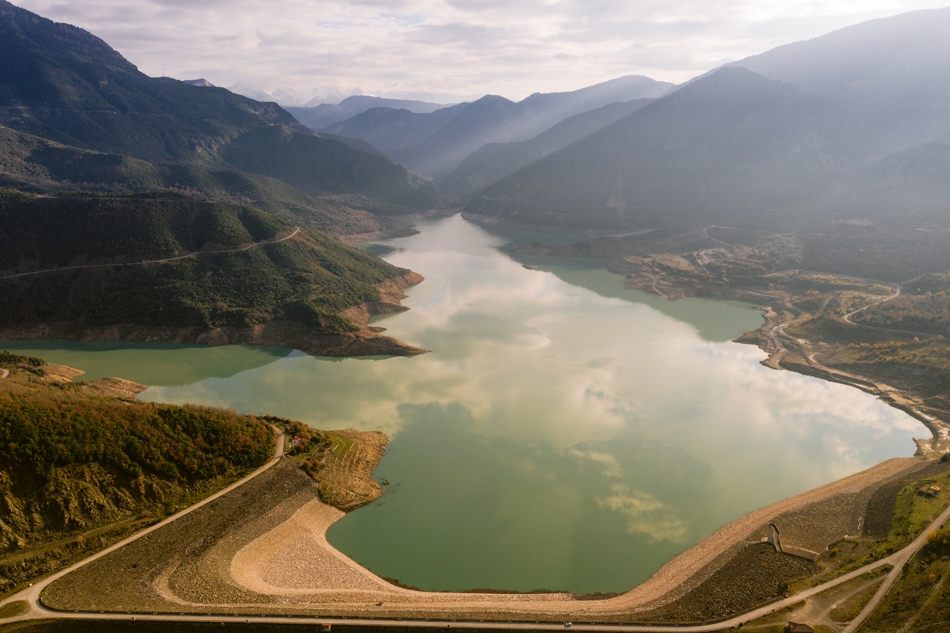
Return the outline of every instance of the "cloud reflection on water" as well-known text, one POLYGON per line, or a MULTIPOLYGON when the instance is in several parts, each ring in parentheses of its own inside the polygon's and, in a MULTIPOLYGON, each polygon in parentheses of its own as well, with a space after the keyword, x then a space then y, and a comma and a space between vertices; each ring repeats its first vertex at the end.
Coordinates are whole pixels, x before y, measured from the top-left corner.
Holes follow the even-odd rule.
MULTIPOLYGON (((627 538, 665 545, 642 563, 647 569, 744 513, 857 471, 890 457, 913 454, 912 437, 927 434, 916 421, 858 390, 760 366, 762 352, 750 346, 706 340, 698 334, 710 319, 720 335, 730 322, 737 335, 756 326, 760 318, 742 306, 710 301, 681 310, 692 322, 674 319, 641 302, 639 293, 607 288, 623 279, 595 269, 566 277, 589 280, 598 292, 565 282, 558 274, 528 269, 497 250, 500 240, 456 217, 422 225, 422 234, 391 241, 398 249, 386 259, 424 274, 427 282, 408 290, 410 311, 378 320, 394 337, 434 351, 421 357, 331 362, 298 354, 224 380, 210 379, 186 387, 149 389, 142 397, 161 401, 204 403, 301 419, 319 428, 381 429, 391 436, 393 452, 380 467, 402 468, 399 454, 412 454, 413 491, 440 499, 437 479, 455 482, 452 494, 471 487, 471 480, 506 475, 499 490, 464 492, 466 501, 499 518, 487 529, 503 530, 509 539, 493 555, 511 556, 510 543, 529 548, 531 533, 548 530, 553 510, 541 500, 572 505, 550 543, 571 541, 574 533, 589 530, 592 516, 605 525, 622 520, 627 538), (447 446, 455 451, 452 463, 439 461, 447 446), (429 453, 409 450, 409 443, 430 448, 429 453)), ((400 549, 422 529, 412 516, 427 511, 403 488, 386 507, 386 530, 400 549)), ((437 550, 442 539, 464 539, 467 517, 458 499, 436 529, 418 540, 437 550)), ((606 566, 611 559, 584 549, 586 555, 606 566)), ((383 537, 363 534, 353 547, 383 537)), ((575 565, 564 572, 571 578, 585 575, 575 565)), ((470 547, 488 548, 472 533, 470 547)), ((362 511, 346 521, 359 524, 362 511)))

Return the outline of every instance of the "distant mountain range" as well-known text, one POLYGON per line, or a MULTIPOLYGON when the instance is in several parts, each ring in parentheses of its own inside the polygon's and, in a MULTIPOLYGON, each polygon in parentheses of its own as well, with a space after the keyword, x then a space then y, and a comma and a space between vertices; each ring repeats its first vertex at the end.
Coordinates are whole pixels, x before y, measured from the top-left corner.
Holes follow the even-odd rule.
MULTIPOLYGON (((487 187, 465 210, 469 217, 546 228, 609 231, 662 226, 694 225, 733 218, 767 218, 770 223, 795 221, 813 200, 858 217, 884 213, 884 206, 875 202, 888 191, 895 192, 892 205, 903 199, 894 190, 880 185, 886 171, 891 182, 913 194, 917 168, 902 171, 899 166, 936 160, 950 135, 950 37, 950 8, 912 13, 850 27, 813 40, 785 46, 711 72, 680 87, 655 102, 487 187), (907 154, 884 157, 923 146, 907 154)), ((930 217, 940 207, 948 220, 950 210, 936 193, 929 198, 930 217)), ((950 179, 950 172, 937 170, 928 190, 938 193, 940 178, 950 179)))
POLYGON ((262 102, 273 102, 284 107, 312 107, 324 104, 336 104, 351 96, 363 94, 359 88, 344 89, 334 86, 328 86, 302 91, 291 88, 279 88, 270 93, 243 83, 238 83, 228 87, 228 91, 262 102))
POLYGON ((444 192, 457 199, 465 199, 481 191, 488 186, 530 164, 591 134, 651 103, 652 99, 637 99, 629 101, 609 104, 600 108, 572 116, 529 140, 506 143, 487 143, 464 159, 453 171, 435 180, 435 184, 444 192))
POLYGON ((531 138, 569 117, 616 102, 659 97, 671 88, 672 84, 638 76, 628 76, 572 92, 543 94, 536 93, 517 103, 499 96, 490 95, 468 104, 461 104, 426 114, 417 114, 394 108, 373 109, 348 120, 327 127, 325 131, 340 135, 365 139, 391 158, 426 177, 438 177, 449 173, 468 156, 488 143, 524 141, 531 138))
POLYGON ((292 114, 302 123, 315 131, 319 131, 333 124, 346 120, 375 108, 389 108, 423 114, 432 112, 444 108, 444 105, 420 101, 389 99, 370 96, 352 96, 345 99, 338 104, 326 104, 304 107, 285 107, 292 114))

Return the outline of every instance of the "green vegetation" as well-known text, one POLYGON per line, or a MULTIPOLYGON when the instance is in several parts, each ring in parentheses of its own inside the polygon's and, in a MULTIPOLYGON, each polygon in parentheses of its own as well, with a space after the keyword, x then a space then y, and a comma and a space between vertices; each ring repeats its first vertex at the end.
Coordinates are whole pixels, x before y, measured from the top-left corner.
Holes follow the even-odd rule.
MULTIPOLYGON (((942 288, 934 292, 929 290, 921 292, 918 287, 916 291, 877 305, 855 315, 852 319, 855 323, 888 329, 905 331, 917 334, 928 334, 941 337, 950 337, 950 299, 947 295, 947 290, 942 288)), ((914 287, 916 279, 906 285, 914 287)))
POLYGON ((353 210, 336 201, 307 194, 279 180, 231 171, 212 171, 196 165, 148 162, 125 155, 104 153, 67 146, 3 127, 0 131, 0 183, 12 188, 37 193, 49 193, 72 189, 112 193, 127 193, 165 191, 184 194, 202 199, 254 206, 300 226, 338 235, 373 231, 380 228, 379 222, 367 214, 353 210))
POLYGON ((408 272, 365 253, 344 245, 323 234, 303 230, 293 239, 237 252, 213 253, 290 234, 293 227, 275 216, 251 207, 198 201, 181 195, 155 194, 117 196, 111 195, 71 194, 45 197, 6 191, 0 193, 0 266, 7 274, 91 264, 126 264, 122 265, 61 271, 0 281, 0 324, 13 327, 55 322, 95 326, 121 324, 180 327, 244 327, 276 320, 302 321, 321 333, 332 334, 356 330, 356 326, 338 314, 346 308, 380 298, 373 284, 408 272), (166 258, 202 250, 205 254, 162 264, 136 265, 140 261, 166 258))
POLYGON ((193 502, 268 461, 276 445, 271 427, 263 420, 231 411, 200 407, 160 405, 92 396, 82 393, 75 384, 58 382, 28 371, 43 363, 38 359, 19 357, 4 362, 12 373, 0 383, 0 495, 4 500, 4 517, 0 525, 0 595, 44 573, 48 573, 92 551, 124 537, 129 532, 193 502))
POLYGON ((946 625, 950 618, 950 587, 947 582, 950 577, 950 532, 946 527, 928 537, 928 543, 908 565, 900 579, 860 630, 865 631, 913 631, 917 633, 936 633, 946 630, 946 625))
POLYGON ((29 612, 29 605, 24 601, 15 601, 0 608, 0 619, 15 617, 29 612))
MULTIPOLYGON (((950 484, 950 471, 936 476, 923 478, 909 483, 898 493, 890 532, 887 537, 865 555, 841 566, 832 577, 836 577, 881 559, 909 545, 950 503, 950 493, 947 488, 950 484), (934 498, 920 493, 920 489, 927 484, 935 484, 944 490, 934 498)), ((821 581, 830 579, 827 575, 821 581)))
POLYGON ((226 412, 186 407, 130 407, 123 403, 109 403, 74 397, 68 393, 24 391, 19 393, 5 391, 0 394, 0 443, 4 448, 0 463, 4 467, 26 467, 41 487, 56 481, 60 470, 94 463, 119 477, 135 480, 148 473, 171 481, 205 479, 221 475, 234 468, 245 468, 263 463, 271 451, 271 433, 263 424, 226 412))
POLYGON ((950 345, 945 341, 921 340, 915 337, 912 341, 892 341, 873 344, 863 343, 850 345, 844 350, 845 356, 851 363, 866 371, 870 370, 877 374, 886 375, 894 382, 900 379, 898 386, 914 385, 915 391, 926 397, 950 395, 950 345))
POLYGON ((0 366, 5 367, 13 365, 23 365, 30 368, 40 367, 45 364, 44 360, 39 358, 19 355, 3 350, 0 354, 0 366))

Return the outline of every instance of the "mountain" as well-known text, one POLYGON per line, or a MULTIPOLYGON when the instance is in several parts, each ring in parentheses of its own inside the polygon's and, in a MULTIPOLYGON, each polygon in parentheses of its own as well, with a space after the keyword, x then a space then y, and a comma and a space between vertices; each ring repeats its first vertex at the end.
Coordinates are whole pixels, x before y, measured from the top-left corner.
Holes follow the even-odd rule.
POLYGON ((651 99, 639 99, 625 102, 614 103, 568 118, 530 140, 510 143, 488 143, 470 155, 452 172, 435 180, 436 186, 445 193, 458 199, 464 199, 478 193, 486 187, 530 164, 591 134, 651 103, 651 99))
POLYGON ((925 144, 897 152, 874 162, 825 179, 810 187, 807 195, 789 209, 788 215, 797 219, 800 227, 802 220, 816 224, 833 222, 861 226, 874 225, 887 228, 914 229, 921 231, 946 230, 950 227, 950 143, 939 141, 925 144))
POLYGON ((367 112, 355 119, 342 122, 326 128, 327 132, 365 139, 390 157, 423 176, 436 177, 447 174, 478 148, 490 142, 514 142, 529 139, 567 118, 612 103, 660 96, 673 85, 639 76, 628 76, 572 92, 543 94, 536 93, 517 103, 499 96, 488 95, 470 104, 462 104, 428 114, 413 115, 397 111, 367 112))
POLYGON ((414 113, 430 113, 445 107, 444 105, 420 101, 381 98, 366 95, 353 95, 336 104, 325 103, 309 107, 285 107, 296 119, 314 131, 318 132, 331 125, 354 117, 373 108, 390 108, 398 110, 407 110, 414 113))
POLYGON ((410 273, 322 234, 294 227, 266 212, 246 206, 198 201, 188 197, 166 193, 122 196, 67 193, 52 197, 0 191, 0 301, 3 305, 0 326, 14 329, 64 326, 76 332, 111 326, 192 329, 196 334, 223 327, 244 328, 298 324, 308 335, 339 335, 360 329, 340 313, 349 308, 381 299, 374 285, 410 273), (15 277, 19 273, 79 266, 72 269, 15 277), (244 249, 247 245, 266 241, 276 243, 244 249), (167 260, 160 263, 140 266, 140 261, 167 260), (203 254, 179 258, 198 251, 203 254))
POLYGON ((204 78, 198 78, 200 79, 188 80, 182 80, 187 85, 212 88, 216 87, 204 78))
POLYGON ((70 147, 8 129, 0 129, 0 185, 28 192, 49 193, 78 190, 112 193, 144 193, 164 190, 191 195, 206 200, 250 205, 278 216, 294 225, 325 232, 335 236, 374 232, 385 228, 379 219, 365 212, 356 211, 331 198, 312 196, 276 179, 232 171, 212 171, 193 165, 169 163, 151 163, 123 155, 102 153, 70 147))
POLYGON ((401 163, 424 141, 450 122, 471 104, 464 103, 442 108, 430 113, 416 113, 407 109, 373 108, 344 121, 329 126, 320 133, 330 133, 352 138, 364 139, 392 159, 401 163))
POLYGON ((704 222, 752 210, 774 207, 796 196, 803 183, 842 167, 840 153, 843 117, 834 105, 786 84, 773 81, 741 68, 724 68, 681 89, 490 186, 466 207, 466 214, 514 223, 568 230, 613 230, 704 222))
POLYGON ((441 205, 439 193, 425 182, 389 160, 335 140, 319 138, 274 103, 260 103, 219 88, 196 86, 172 79, 147 77, 99 38, 70 25, 57 24, 0 0, 0 102, 0 125, 73 147, 126 155, 148 161, 182 163, 222 170, 250 171, 301 185, 309 192, 353 195, 363 209, 379 209, 389 213, 427 210, 441 205), (274 166, 283 165, 287 174, 274 166))
POLYGON ((228 87, 228 90, 233 93, 237 94, 262 103, 276 103, 276 99, 271 95, 264 91, 242 83, 238 83, 228 87))
POLYGON ((227 88, 232 92, 262 102, 274 102, 283 107, 297 107, 304 108, 316 106, 321 104, 338 103, 347 97, 354 95, 361 95, 362 91, 358 88, 345 91, 333 86, 312 89, 304 91, 285 87, 276 89, 271 94, 252 86, 242 83, 238 83, 227 88))
POLYGON ((365 200, 352 202, 351 206, 384 215, 392 215, 444 207, 445 199, 432 185, 384 156, 356 150, 344 143, 312 134, 302 134, 287 126, 273 125, 252 130, 236 138, 222 149, 222 157, 238 170, 272 177, 288 183, 308 193, 317 194, 326 192, 365 197, 365 200))
POLYGON ((733 63, 769 78, 789 83, 833 101, 860 119, 868 137, 866 152, 875 158, 937 139, 950 140, 950 37, 950 7, 939 9, 917 11, 861 23, 806 41, 789 44, 733 63))
POLYGON ((950 9, 936 9, 870 21, 804 42, 793 43, 728 65, 685 84, 645 109, 494 184, 467 207, 470 217, 485 215, 516 223, 607 231, 619 227, 706 223, 731 217, 793 226, 826 213, 842 219, 873 217, 875 222, 894 222, 909 206, 922 208, 919 220, 932 224, 941 213, 940 184, 931 181, 922 190, 913 184, 913 170, 926 169, 928 159, 941 166, 942 143, 950 140, 950 23, 950 9), (704 101, 699 95, 722 83, 719 97, 704 101))

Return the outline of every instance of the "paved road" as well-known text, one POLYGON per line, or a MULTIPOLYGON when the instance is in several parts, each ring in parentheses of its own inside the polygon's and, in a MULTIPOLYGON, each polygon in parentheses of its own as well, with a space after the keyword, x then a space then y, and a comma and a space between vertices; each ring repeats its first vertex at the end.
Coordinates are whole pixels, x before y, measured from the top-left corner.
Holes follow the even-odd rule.
POLYGON ((871 614, 891 588, 902 573, 905 566, 916 553, 926 544, 929 533, 935 531, 950 518, 950 506, 934 522, 907 547, 892 555, 894 567, 872 599, 855 619, 841 633, 853 633, 871 614))
POLYGON ((891 300, 900 296, 902 289, 900 284, 896 284, 896 289, 895 293, 885 298, 883 298, 879 301, 859 309, 853 311, 843 316, 843 320, 853 325, 859 325, 853 323, 850 319, 853 315, 870 308, 891 300))
POLYGON ((129 263, 121 263, 72 266, 56 268, 4 276, 0 280, 16 278, 60 271, 110 267, 133 266, 138 266, 150 264, 162 264, 203 255, 242 252, 254 248, 282 242, 292 238, 300 232, 301 227, 295 227, 294 232, 284 238, 254 243, 237 249, 206 251, 198 251, 184 255, 173 257, 129 263))
POLYGON ((726 227, 711 225, 703 229, 704 234, 707 239, 723 244, 728 247, 735 249, 734 245, 730 244, 718 239, 712 237, 708 235, 708 230, 713 228, 728 229, 731 227, 726 227))
MULTIPOLYGON (((229 492, 272 466, 279 460, 277 456, 272 462, 225 490, 157 525, 82 562, 47 579, 26 591, 0 602, 0 606, 16 600, 28 600, 32 609, 31 613, 7 621, 49 618, 128 621, 137 620, 164 622, 206 622, 319 625, 323 623, 374 626, 396 626, 418 628, 444 628, 516 630, 565 630, 564 623, 500 622, 433 620, 266 616, 194 615, 135 615, 131 614, 67 613, 47 610, 38 603, 38 596, 43 587, 69 572, 124 545, 229 492)), ((872 600, 843 633, 852 633, 867 618, 903 571, 904 567, 926 542, 928 534, 940 528, 950 519, 949 506, 926 530, 907 547, 885 558, 827 582, 789 597, 730 619, 713 624, 699 625, 627 625, 575 624, 570 629, 585 631, 622 631, 642 633, 714 633, 741 625, 787 607, 884 566, 892 565, 893 569, 872 600)), ((278 447, 278 457, 282 452, 284 439, 281 435, 278 447)))

